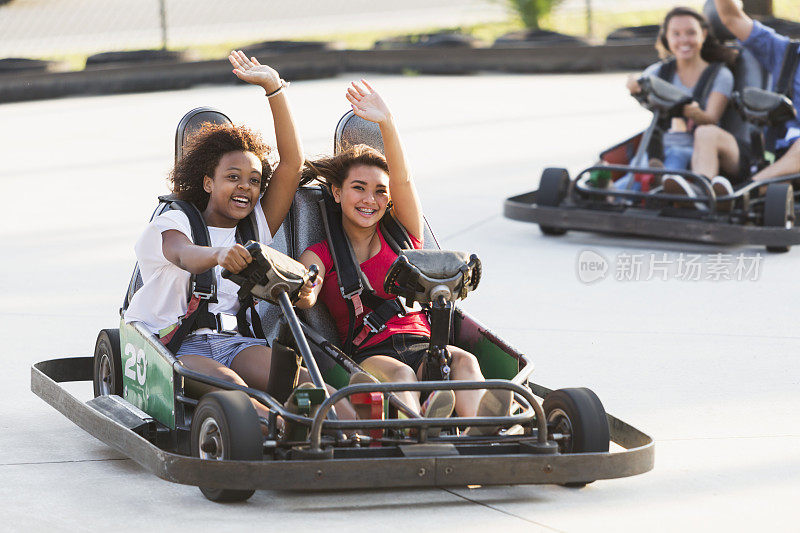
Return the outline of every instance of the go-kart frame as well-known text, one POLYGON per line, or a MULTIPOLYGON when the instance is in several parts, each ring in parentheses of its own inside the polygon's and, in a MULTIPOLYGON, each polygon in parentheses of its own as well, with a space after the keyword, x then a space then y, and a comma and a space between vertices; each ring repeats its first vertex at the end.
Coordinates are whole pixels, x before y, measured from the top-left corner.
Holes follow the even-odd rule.
MULTIPOLYGON (((339 387, 353 369, 344 354, 313 326, 298 319, 286 292, 278 299, 281 322, 290 329, 290 343, 299 351, 320 393, 311 410, 299 413, 266 392, 226 382, 186 368, 143 324, 120 321, 119 329, 101 330, 93 357, 61 358, 36 363, 31 370, 31 390, 87 432, 126 455, 163 480, 198 486, 210 500, 242 501, 258 489, 309 490, 514 484, 565 484, 579 487, 593 481, 638 475, 654 468, 654 443, 650 436, 605 412, 597 396, 586 388, 553 390, 530 381, 533 362, 459 308, 453 309, 452 342, 477 356, 487 381, 434 381, 407 383, 367 383, 346 385, 330 396, 321 385, 320 374, 310 348, 336 361, 325 377, 339 387), (504 389, 512 391, 520 409, 509 416, 459 418, 379 417, 359 420, 339 420, 329 414, 331 406, 340 398, 362 393, 380 393, 387 402, 391 392, 409 390, 425 392, 444 389, 504 389), (256 400, 271 409, 269 420, 256 417, 255 425, 267 427, 267 436, 256 431, 256 449, 229 459, 237 431, 221 439, 228 452, 212 459, 197 438, 195 416, 210 398, 219 403, 256 400), (454 429, 470 426, 509 426, 521 425, 522 433, 475 436, 460 434, 454 429), (96 397, 85 403, 67 391, 61 383, 93 381, 96 397), (188 380, 223 390, 193 398, 186 390, 188 380), (300 428, 298 441, 278 436, 276 417, 281 416, 290 428, 300 428), (428 427, 450 429, 449 434, 428 436, 428 427), (354 431, 357 435, 344 436, 340 430, 354 431), (619 447, 609 452, 609 440, 619 447)), ((376 139, 376 128, 348 112, 338 124, 335 143, 342 138, 376 139)), ((187 114, 178 126, 177 148, 192 127, 192 119, 224 121, 228 118, 213 109, 201 108, 187 114)), ((321 195, 318 186, 304 186, 298 191, 292 210, 315 208, 321 195)), ((214 437, 241 423, 221 413, 214 437)), ((293 213, 285 223, 291 235, 293 213)), ((435 237, 426 242, 437 249, 435 237)), ((130 287, 136 286, 136 269, 130 287)))

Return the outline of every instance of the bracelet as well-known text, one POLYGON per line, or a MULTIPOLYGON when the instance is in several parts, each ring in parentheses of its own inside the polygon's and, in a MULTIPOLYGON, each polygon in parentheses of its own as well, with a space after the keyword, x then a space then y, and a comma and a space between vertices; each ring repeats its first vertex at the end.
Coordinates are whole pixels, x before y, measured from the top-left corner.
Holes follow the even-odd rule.
POLYGON ((290 84, 285 81, 286 80, 280 79, 281 84, 280 84, 279 88, 274 91, 270 93, 265 94, 267 98, 270 98, 279 94, 290 84))

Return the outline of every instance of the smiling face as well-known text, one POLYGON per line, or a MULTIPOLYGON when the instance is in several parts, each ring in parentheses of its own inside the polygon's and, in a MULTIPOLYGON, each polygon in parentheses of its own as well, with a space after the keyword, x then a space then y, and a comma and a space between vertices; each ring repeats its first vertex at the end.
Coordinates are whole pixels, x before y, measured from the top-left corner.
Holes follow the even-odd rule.
POLYGON ((702 28, 699 21, 694 17, 687 15, 675 15, 668 22, 665 34, 669 50, 674 54, 677 59, 686 60, 693 59, 700 56, 700 52, 703 44, 707 36, 707 31, 702 28))
POLYGON ((233 227, 242 219, 249 215, 259 198, 262 176, 262 164, 258 157, 251 152, 237 151, 226 153, 221 157, 212 177, 206 176, 203 183, 204 189, 210 196, 207 207, 203 214, 208 225, 218 227, 233 227))
POLYGON ((333 186, 332 190, 335 200, 341 204, 344 219, 358 227, 367 228, 376 226, 386 211, 389 201, 389 175, 377 166, 359 165, 350 168, 341 188, 333 186))

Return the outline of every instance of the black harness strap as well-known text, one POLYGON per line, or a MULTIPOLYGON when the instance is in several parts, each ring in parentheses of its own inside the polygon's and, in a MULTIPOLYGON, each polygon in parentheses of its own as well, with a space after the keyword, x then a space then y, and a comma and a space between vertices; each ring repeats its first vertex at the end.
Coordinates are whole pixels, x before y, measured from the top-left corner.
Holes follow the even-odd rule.
MULTIPOLYGON (((791 101, 794 95, 794 80, 800 61, 800 54, 797 53, 800 48, 800 41, 792 40, 788 44, 783 57, 780 73, 778 78, 774 86, 774 92, 787 96, 791 101)), ((786 136, 787 128, 785 124, 781 124, 768 128, 766 135, 766 145, 768 150, 775 151, 775 146, 778 140, 782 139, 786 136)))
POLYGON ((800 59, 800 54, 797 53, 800 46, 800 41, 793 41, 788 43, 783 59, 779 77, 775 86, 775 92, 782 94, 792 100, 793 94, 794 79, 800 59))
MULTIPOLYGON (((236 315, 237 323, 237 330, 241 335, 249 337, 266 338, 260 318, 257 312, 255 300, 250 292, 241 290, 238 295, 240 303, 240 308, 236 315), (250 320, 248 321, 247 313, 249 309, 250 313, 250 320)), ((236 242, 243 245, 250 241, 257 241, 257 225, 254 213, 252 211, 249 216, 239 221, 237 225, 236 238, 236 242)))
MULTIPOLYGON (((176 352, 185 338, 190 332, 203 327, 216 328, 216 319, 208 311, 208 304, 217 302, 216 291, 216 281, 212 268, 202 273, 192 275, 190 279, 190 286, 191 294, 187 312, 181 320, 178 326, 170 335, 166 346, 172 353, 176 352)), ((193 243, 201 246, 210 246, 210 238, 207 227, 201 213, 193 204, 180 200, 171 200, 171 207, 177 208, 186 215, 190 225, 193 243)))
MULTIPOLYGON (((722 63, 716 62, 708 65, 701 75, 692 92, 692 98, 698 103, 703 102, 707 99, 716 78, 723 65, 722 63)), ((663 80, 672 83, 677 70, 677 67, 675 58, 671 58, 663 62, 658 72, 658 77, 663 80)))

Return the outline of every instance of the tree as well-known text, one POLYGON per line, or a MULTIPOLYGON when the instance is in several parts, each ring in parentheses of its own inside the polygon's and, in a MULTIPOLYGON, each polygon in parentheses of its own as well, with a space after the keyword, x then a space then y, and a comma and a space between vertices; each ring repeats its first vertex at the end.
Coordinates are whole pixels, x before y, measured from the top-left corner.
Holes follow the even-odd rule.
POLYGON ((561 0, 506 0, 507 4, 519 17, 527 28, 536 30, 540 29, 539 22, 541 18, 549 13, 561 0))

